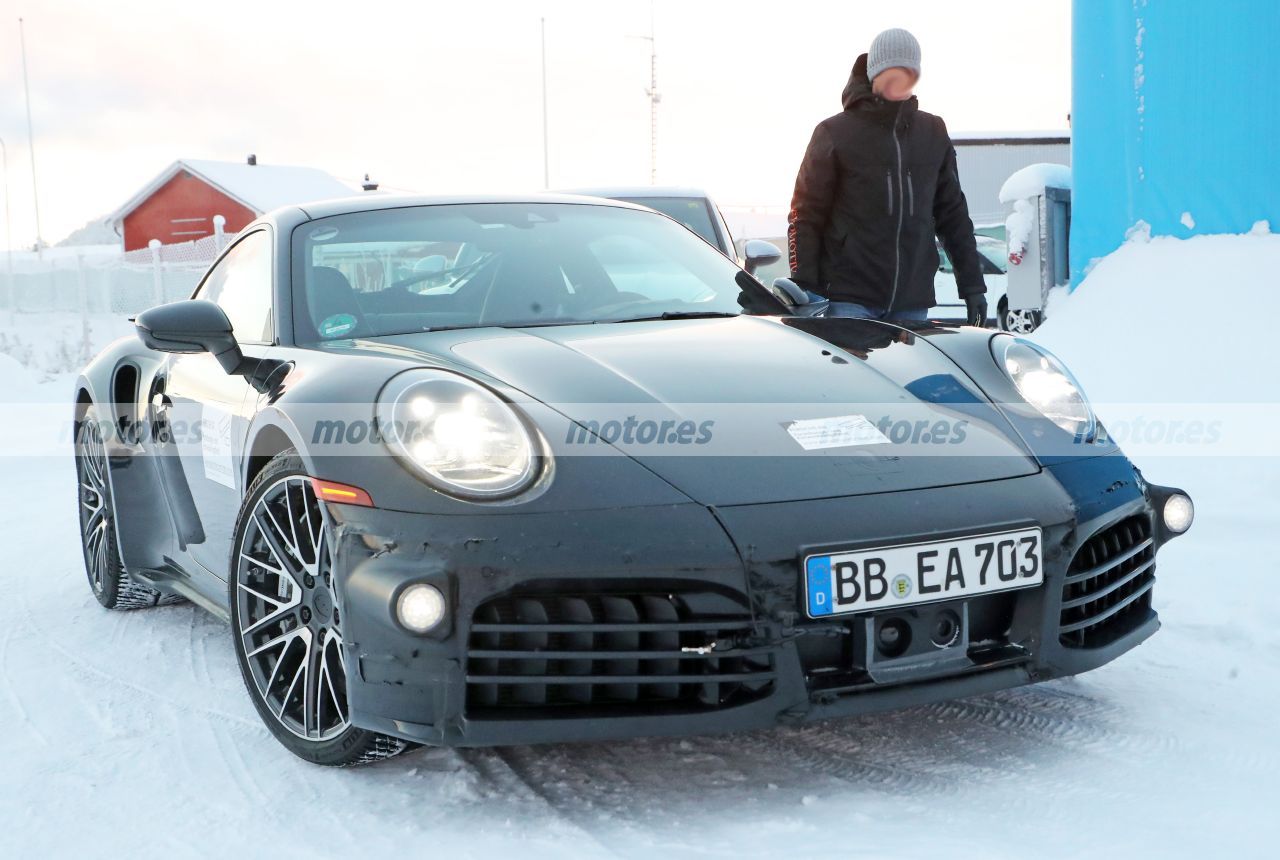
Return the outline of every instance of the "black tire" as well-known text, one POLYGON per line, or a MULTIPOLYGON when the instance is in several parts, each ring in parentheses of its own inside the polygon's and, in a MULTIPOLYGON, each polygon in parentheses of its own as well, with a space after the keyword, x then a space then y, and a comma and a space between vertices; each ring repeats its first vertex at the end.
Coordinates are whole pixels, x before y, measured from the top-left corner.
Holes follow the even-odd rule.
POLYGON ((315 500, 302 461, 292 449, 275 455, 252 482, 238 514, 228 579, 232 637, 245 686, 263 722, 282 745, 306 761, 325 766, 360 765, 396 756, 415 745, 351 725, 346 707, 346 678, 340 626, 340 606, 331 587, 329 545, 330 527, 322 504, 315 500), (279 524, 283 516, 289 531, 279 524))
POLYGON ((106 455, 102 426, 97 419, 93 405, 87 405, 75 425, 75 450, 77 481, 77 501, 82 553, 87 577, 94 596, 103 607, 114 610, 130 610, 183 601, 181 597, 165 594, 132 578, 123 564, 116 532, 112 494, 109 479, 109 462, 106 455))

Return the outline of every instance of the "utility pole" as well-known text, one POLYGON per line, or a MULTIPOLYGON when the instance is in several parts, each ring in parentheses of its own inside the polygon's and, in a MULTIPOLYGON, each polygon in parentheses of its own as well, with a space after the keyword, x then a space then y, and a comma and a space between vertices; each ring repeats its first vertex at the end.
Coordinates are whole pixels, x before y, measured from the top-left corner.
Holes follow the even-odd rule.
POLYGON ((546 44, 546 20, 544 16, 540 20, 541 24, 542 106, 544 162, 544 189, 549 189, 550 185, 549 176, 549 151, 547 73, 546 44))
POLYGON ((34 138, 33 134, 25 42, 24 19, 18 18, 21 50, 27 123, 28 127, 29 153, 32 177, 32 186, 35 211, 36 231, 36 246, 38 257, 42 259, 43 242, 41 229, 36 176, 36 162, 34 148, 34 138))
POLYGON ((661 101, 661 95, 657 86, 657 73, 656 34, 654 22, 654 6, 651 0, 651 28, 649 36, 637 36, 631 37, 645 40, 650 43, 651 51, 650 57, 651 73, 650 86, 645 90, 650 102, 651 185, 657 185, 657 117, 658 105, 661 101))
POLYGON ((7 272, 6 286, 11 318, 13 313, 16 309, 16 300, 14 294, 11 224, 11 215, 9 201, 9 185, 7 167, 7 146, 2 138, 0 138, 0 170, 3 174, 6 233, 5 245, 7 272))

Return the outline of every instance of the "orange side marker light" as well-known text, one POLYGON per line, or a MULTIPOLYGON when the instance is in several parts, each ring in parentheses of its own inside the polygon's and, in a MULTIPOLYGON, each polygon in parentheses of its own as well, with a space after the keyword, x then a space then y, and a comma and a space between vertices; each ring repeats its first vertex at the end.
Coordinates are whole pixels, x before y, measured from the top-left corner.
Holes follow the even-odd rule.
POLYGON ((370 507, 374 506, 370 495, 364 490, 357 487, 312 477, 311 481, 314 491, 319 499, 330 502, 370 507))

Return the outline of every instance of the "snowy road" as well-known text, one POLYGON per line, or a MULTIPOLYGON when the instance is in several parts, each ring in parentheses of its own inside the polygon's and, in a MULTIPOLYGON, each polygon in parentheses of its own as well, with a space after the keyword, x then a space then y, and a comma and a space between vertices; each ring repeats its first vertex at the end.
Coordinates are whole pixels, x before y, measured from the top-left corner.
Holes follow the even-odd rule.
POLYGON ((78 555, 71 460, 7 461, 0 521, 8 563, 0 623, 0 854, 11 857, 59 854, 211 856, 230 851, 256 856, 369 856, 428 849, 476 857, 517 850, 523 856, 765 855, 797 850, 913 856, 1074 856, 1094 851, 1262 854, 1264 838, 1280 838, 1274 807, 1280 792, 1280 748, 1275 739, 1280 692, 1280 644, 1273 593, 1280 538, 1264 507, 1217 508, 1204 502, 1234 477, 1246 482, 1256 471, 1241 464, 1234 475, 1189 459, 1169 464, 1185 474, 1149 473, 1197 492, 1202 516, 1192 536, 1163 550, 1156 599, 1166 628, 1139 650, 1089 676, 968 700, 827 724, 723 737, 457 752, 424 750, 363 770, 330 771, 307 766, 281 749, 259 722, 243 690, 225 626, 189 604, 122 614, 101 610, 89 594, 78 555))

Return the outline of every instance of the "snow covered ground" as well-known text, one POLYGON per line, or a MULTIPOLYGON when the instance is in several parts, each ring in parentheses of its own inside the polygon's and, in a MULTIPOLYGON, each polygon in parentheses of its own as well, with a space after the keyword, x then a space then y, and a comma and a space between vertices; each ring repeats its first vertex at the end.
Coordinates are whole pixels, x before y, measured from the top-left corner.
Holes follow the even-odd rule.
MULTIPOLYGON (((1149 457, 1139 463, 1153 481, 1186 487, 1197 500, 1198 519, 1191 533, 1162 550, 1155 600, 1165 628, 1136 651, 1089 675, 993 695, 826 724, 722 737, 467 751, 424 750, 364 769, 333 771, 310 767, 283 751, 260 723, 241 684, 226 627, 189 605, 118 614, 99 609, 86 584, 78 551, 71 459, 1 459, 0 536, 8 562, 0 614, 0 855, 364 857, 397 855, 488 856, 883 856, 914 857, 1275 856, 1280 790, 1280 597, 1280 457, 1223 457, 1208 448, 1198 456, 1149 457)), ((1097 402, 1214 402, 1280 401, 1280 346, 1249 318, 1270 303, 1280 260, 1280 237, 1260 236, 1134 241, 1103 262, 1037 335, 1067 361, 1097 402)), ((67 401, 70 377, 58 374, 25 390, 34 399, 67 401)), ((12 360, 0 372, 21 391, 12 360)), ((30 320, 9 336, 35 330, 30 320)))

